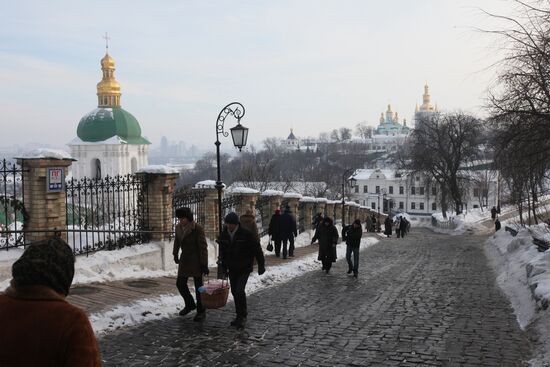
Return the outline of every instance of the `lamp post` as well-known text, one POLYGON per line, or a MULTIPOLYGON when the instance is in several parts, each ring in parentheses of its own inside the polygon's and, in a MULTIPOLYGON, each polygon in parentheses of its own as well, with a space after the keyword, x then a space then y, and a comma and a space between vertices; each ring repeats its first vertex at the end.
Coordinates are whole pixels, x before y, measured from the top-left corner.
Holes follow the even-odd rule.
MULTIPOLYGON (((240 120, 244 116, 245 112, 244 106, 238 102, 232 102, 224 107, 219 114, 216 121, 216 143, 217 180, 215 187, 217 189, 218 197, 218 242, 221 237, 222 231, 222 195, 223 183, 221 180, 220 157, 220 146, 219 135, 222 134, 225 138, 230 134, 224 130, 225 119, 230 115, 237 119, 237 125, 231 128, 230 129, 234 146, 241 151, 242 147, 246 145, 249 129, 240 124, 240 120)), ((223 276, 220 262, 218 257, 218 279, 223 276)))
MULTIPOLYGON (((354 169, 349 169, 345 170, 342 176, 342 228, 344 228, 345 224, 345 212, 344 208, 345 204, 345 187, 346 177, 352 172, 354 172, 354 169)), ((356 182, 357 180, 353 177, 349 180, 350 184, 350 187, 355 187, 356 182)))

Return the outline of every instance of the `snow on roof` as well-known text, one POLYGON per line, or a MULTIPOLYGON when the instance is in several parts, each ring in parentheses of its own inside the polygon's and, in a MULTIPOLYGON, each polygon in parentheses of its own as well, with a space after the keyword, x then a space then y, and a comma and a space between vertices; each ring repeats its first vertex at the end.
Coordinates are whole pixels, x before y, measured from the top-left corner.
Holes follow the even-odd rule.
POLYGON ((62 150, 49 149, 45 148, 41 148, 35 149, 22 153, 24 154, 20 157, 16 157, 23 159, 37 159, 46 158, 64 160, 62 159, 70 160, 74 160, 70 154, 62 150))
POLYGON ((378 178, 375 176, 379 176, 382 180, 383 178, 388 179, 393 179, 397 178, 395 175, 396 171, 391 169, 358 169, 355 173, 354 178, 357 180, 365 180, 378 178))
POLYGON ((283 198, 296 198, 301 199, 303 196, 301 194, 294 192, 288 192, 283 195, 283 198))
POLYGON ((90 142, 84 141, 77 137, 70 141, 67 145, 71 146, 74 145, 114 145, 127 144, 127 141, 126 141, 117 135, 114 136, 102 141, 90 142))
MULTIPOLYGON (((215 188, 216 184, 216 181, 214 180, 202 180, 204 181, 197 182, 194 187, 195 188, 215 188)), ((224 186, 225 188, 225 184, 221 184, 224 186)))
POLYGON ((232 187, 234 188, 230 188, 229 191, 230 192, 234 194, 258 194, 259 192, 260 191, 251 188, 245 187, 232 187))
POLYGON ((145 173, 164 174, 177 174, 179 173, 177 169, 164 165, 149 165, 139 169, 136 173, 145 173))
POLYGON ((284 192, 283 191, 273 190, 266 190, 261 193, 262 196, 283 196, 284 194, 284 192))
POLYGON ((316 198, 308 196, 303 196, 300 200, 300 202, 310 203, 315 202, 316 202, 316 198))

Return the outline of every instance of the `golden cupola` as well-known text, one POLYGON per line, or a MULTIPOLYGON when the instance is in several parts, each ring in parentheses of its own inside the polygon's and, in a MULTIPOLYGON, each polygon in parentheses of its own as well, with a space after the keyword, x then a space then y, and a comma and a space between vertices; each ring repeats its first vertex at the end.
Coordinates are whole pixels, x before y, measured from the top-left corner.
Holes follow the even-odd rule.
POLYGON ((109 108, 120 107, 120 84, 114 79, 115 63, 113 58, 107 53, 101 60, 101 67, 103 75, 102 80, 97 85, 98 107, 109 108))

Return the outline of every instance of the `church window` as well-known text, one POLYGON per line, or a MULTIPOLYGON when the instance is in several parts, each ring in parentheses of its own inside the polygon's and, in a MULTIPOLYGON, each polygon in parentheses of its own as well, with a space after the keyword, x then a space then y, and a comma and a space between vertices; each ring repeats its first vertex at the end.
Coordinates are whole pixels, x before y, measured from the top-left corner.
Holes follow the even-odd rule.
POLYGON ((365 185, 363 187, 363 193, 368 193, 368 187, 369 186, 365 185))
POLYGON ((375 191, 378 195, 380 192, 380 186, 376 186, 375 190, 377 191, 375 191))
POLYGON ((401 186, 399 188, 399 194, 402 195, 404 194, 404 188, 405 187, 401 186))
POLYGON ((137 160, 134 156, 131 160, 131 172, 132 174, 136 172, 137 170, 137 160))
POLYGON ((98 159, 93 159, 91 163, 91 172, 92 178, 99 179, 103 178, 102 177, 102 172, 101 161, 98 159))
POLYGON ((389 194, 393 194, 393 186, 389 186, 389 194))

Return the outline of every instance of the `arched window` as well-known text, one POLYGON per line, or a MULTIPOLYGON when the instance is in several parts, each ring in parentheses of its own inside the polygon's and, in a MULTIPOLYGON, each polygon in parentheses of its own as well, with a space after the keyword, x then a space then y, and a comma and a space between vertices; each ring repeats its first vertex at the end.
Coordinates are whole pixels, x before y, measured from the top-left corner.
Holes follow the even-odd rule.
POLYGON ((131 172, 132 174, 136 172, 137 170, 137 160, 134 156, 131 160, 131 172))

